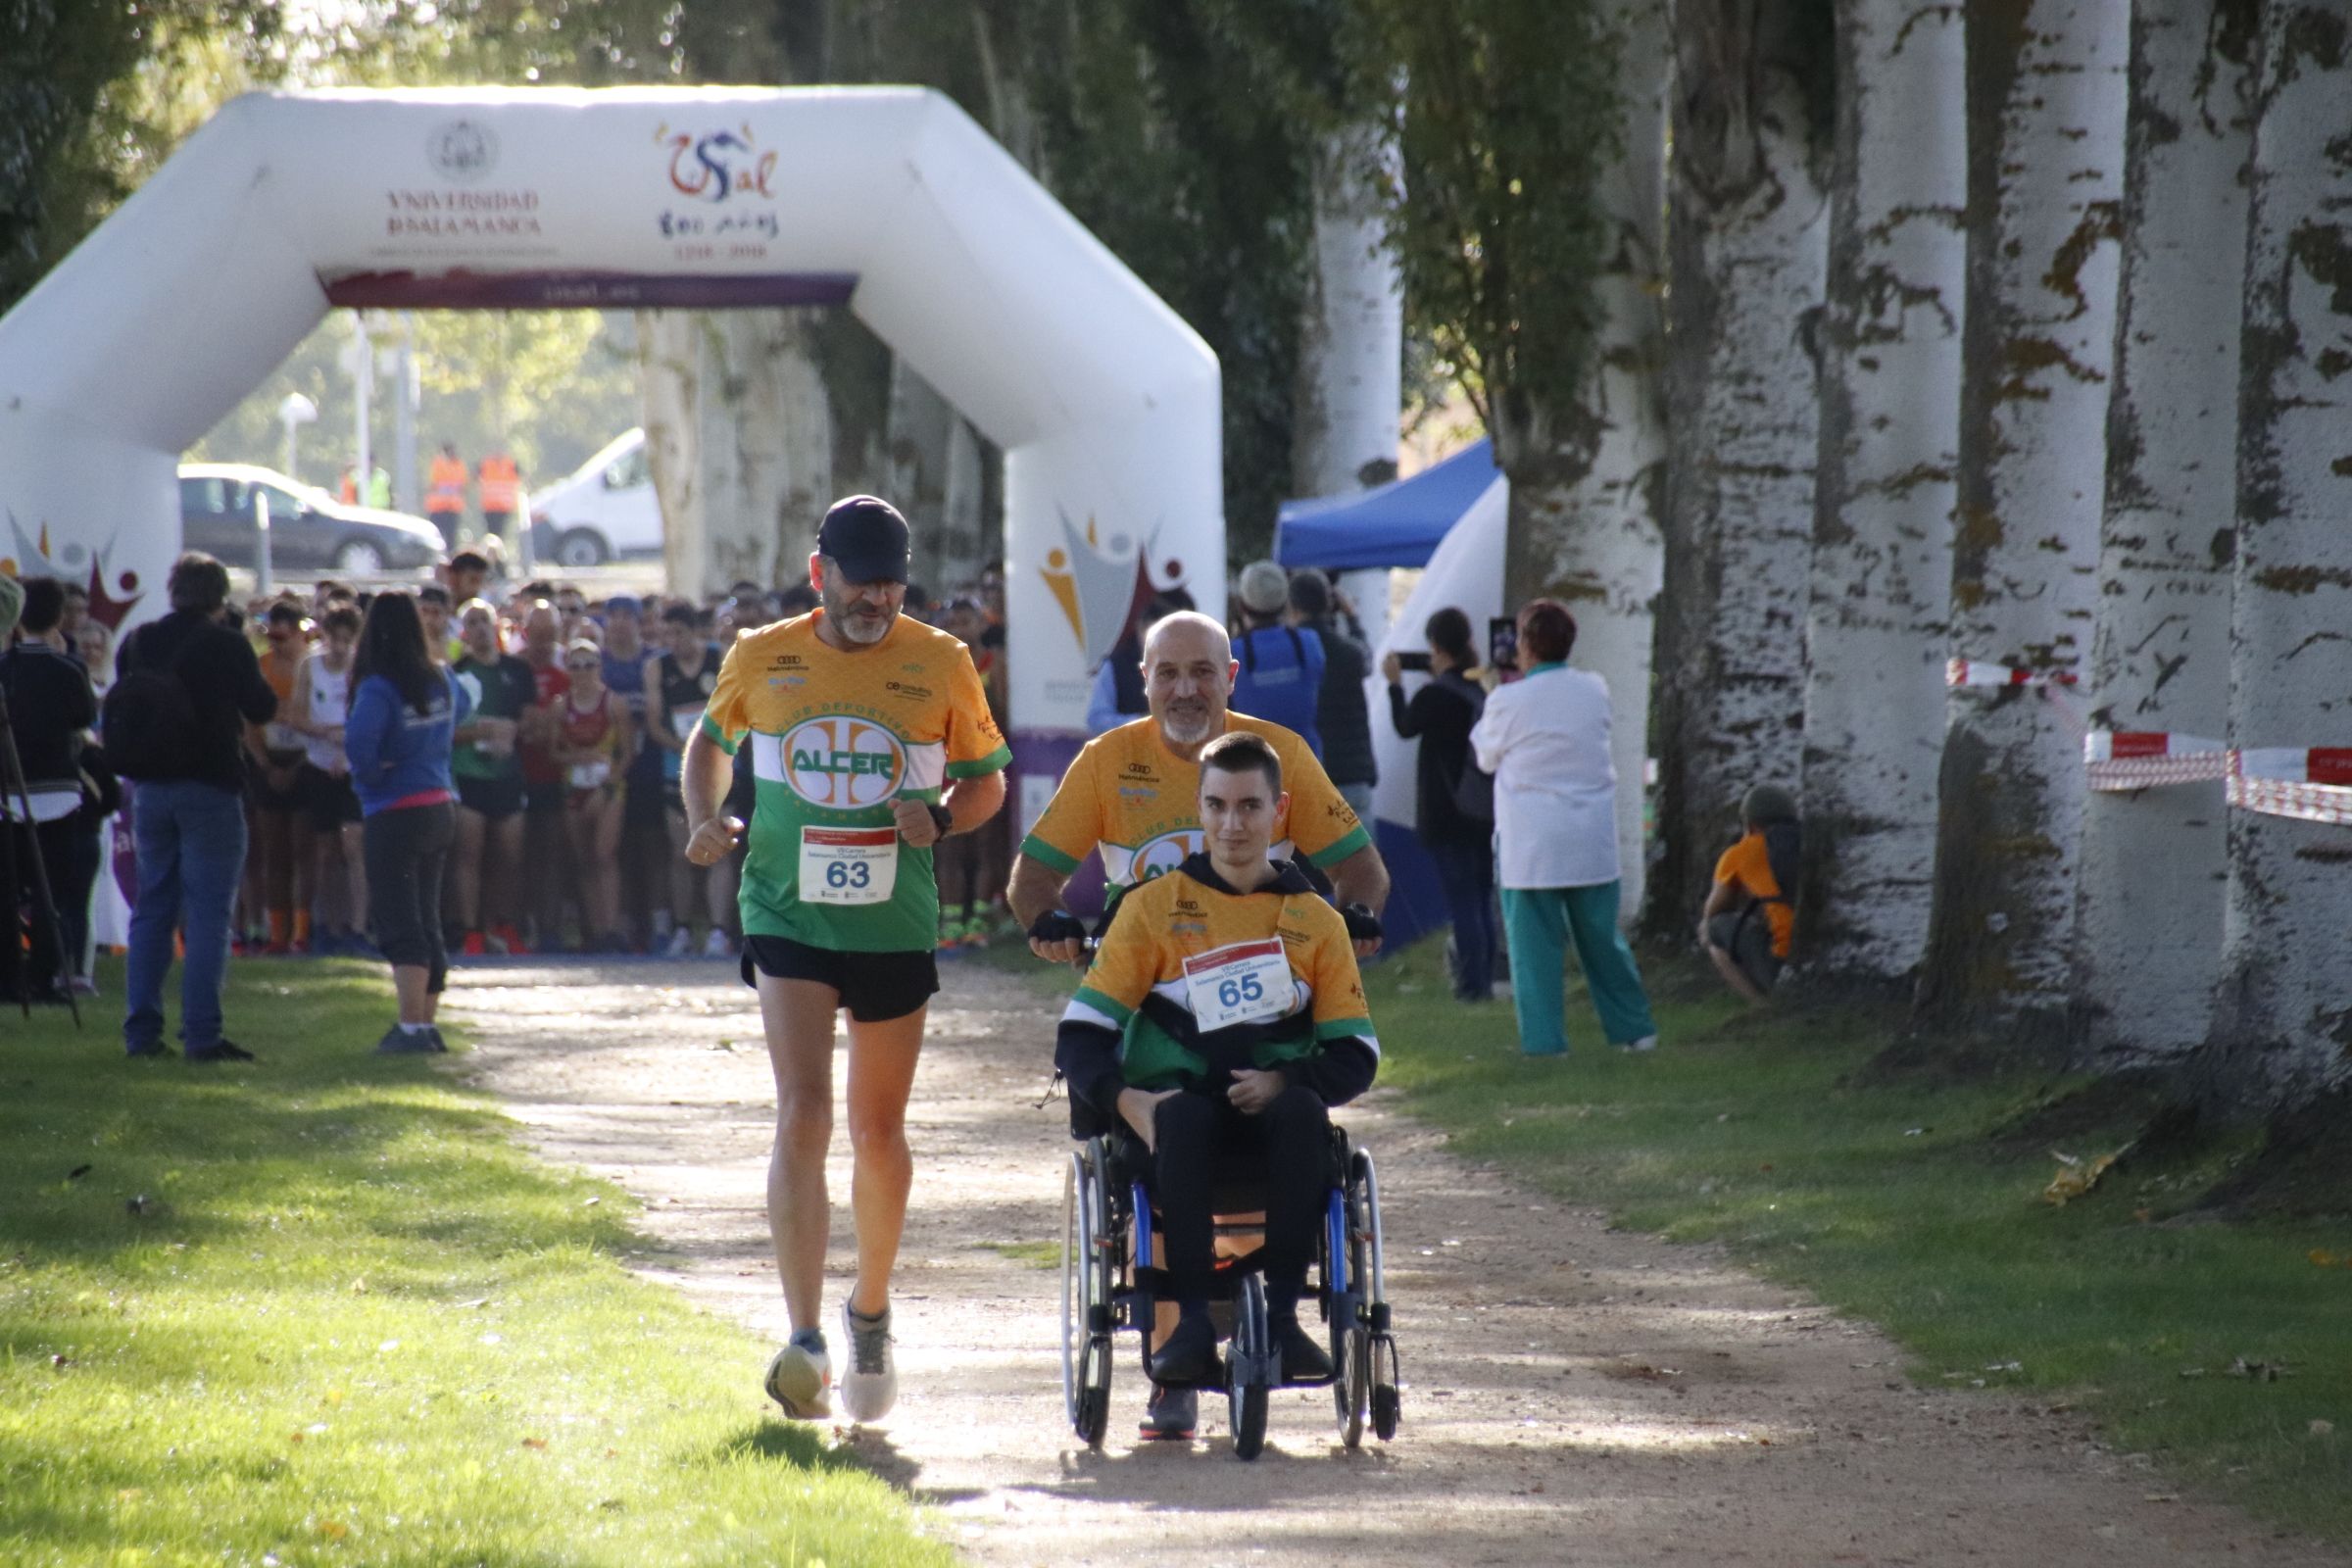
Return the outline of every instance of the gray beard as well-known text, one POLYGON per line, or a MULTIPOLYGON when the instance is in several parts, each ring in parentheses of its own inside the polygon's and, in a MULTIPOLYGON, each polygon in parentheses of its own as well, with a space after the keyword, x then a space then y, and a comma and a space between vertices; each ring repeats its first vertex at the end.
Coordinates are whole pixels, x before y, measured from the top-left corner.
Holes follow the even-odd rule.
POLYGON ((877 621, 867 621, 854 615, 835 615, 836 623, 843 636, 849 641, 862 645, 872 645, 884 639, 895 623, 896 615, 886 616, 877 621))
POLYGON ((1213 715, 1204 714, 1196 721, 1181 721, 1172 715, 1164 716, 1160 722, 1168 739, 1178 745, 1189 746, 1204 742, 1212 736, 1213 715))

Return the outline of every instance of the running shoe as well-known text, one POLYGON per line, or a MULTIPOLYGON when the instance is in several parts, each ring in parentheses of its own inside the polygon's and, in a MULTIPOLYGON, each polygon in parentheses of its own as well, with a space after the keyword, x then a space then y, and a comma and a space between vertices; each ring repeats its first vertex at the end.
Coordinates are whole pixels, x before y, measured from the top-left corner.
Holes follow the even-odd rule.
POLYGON ((511 922, 495 926, 495 933, 504 945, 504 951, 511 956, 528 955, 530 949, 515 927, 511 922))
POLYGON ((1198 1416, 1198 1396, 1196 1389, 1166 1387, 1155 1383, 1152 1387, 1146 1413, 1139 1425, 1139 1437, 1145 1441, 1189 1441, 1196 1435, 1198 1416))
POLYGON ((466 933, 461 948, 461 956, 467 957, 478 957, 486 956, 487 946, 484 934, 478 930, 470 930, 466 933))
POLYGON ((391 1055, 433 1054, 437 1049, 429 1030, 411 1030, 396 1021, 379 1040, 374 1049, 376 1054, 391 1055))
POLYGON ((687 927, 681 925, 672 929, 665 940, 662 951, 664 957, 671 959, 684 959, 691 956, 693 949, 691 933, 687 927))
POLYGON ((764 1380, 765 1392, 780 1404, 787 1418, 819 1421, 831 1418, 829 1357, 821 1331, 810 1329, 798 1332, 772 1359, 764 1380))
POLYGON ((1221 1373, 1215 1329, 1205 1310, 1181 1315, 1176 1327, 1150 1360, 1150 1371, 1154 1381, 1187 1386, 1215 1381, 1221 1373))
POLYGON ((703 948, 703 956, 707 958, 726 958, 734 956, 733 946, 725 930, 714 926, 707 935, 703 948))
POLYGON ((844 1299, 843 1320, 850 1347, 850 1368, 839 1381, 845 1413, 854 1422, 875 1422, 887 1415, 895 1402, 898 1383, 892 1353, 891 1313, 888 1308, 876 1319, 858 1314, 844 1299))

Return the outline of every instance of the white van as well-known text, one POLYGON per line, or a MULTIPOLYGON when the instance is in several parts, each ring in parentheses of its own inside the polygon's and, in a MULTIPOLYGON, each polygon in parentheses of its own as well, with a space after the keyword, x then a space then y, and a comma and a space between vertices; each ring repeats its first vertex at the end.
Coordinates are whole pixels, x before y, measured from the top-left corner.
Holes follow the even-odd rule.
POLYGON ((567 477, 527 497, 535 564, 584 568, 628 556, 660 556, 663 546, 662 520, 646 455, 644 431, 634 427, 608 444, 567 477))

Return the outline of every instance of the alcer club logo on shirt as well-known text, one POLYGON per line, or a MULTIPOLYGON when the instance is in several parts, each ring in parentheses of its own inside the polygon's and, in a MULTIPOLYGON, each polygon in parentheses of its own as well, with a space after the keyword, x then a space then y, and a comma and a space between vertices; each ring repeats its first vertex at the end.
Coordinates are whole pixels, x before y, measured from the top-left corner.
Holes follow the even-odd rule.
POLYGON ((886 803, 896 795, 905 772, 905 752, 894 734, 871 721, 846 715, 827 715, 803 721, 786 734, 781 747, 785 779, 796 794, 810 805, 831 809, 857 809, 886 803))
POLYGON ((1197 830, 1179 830, 1156 837, 1138 848, 1131 862, 1130 881, 1139 884, 1176 868, 1187 858, 1200 850, 1203 838, 1197 830))

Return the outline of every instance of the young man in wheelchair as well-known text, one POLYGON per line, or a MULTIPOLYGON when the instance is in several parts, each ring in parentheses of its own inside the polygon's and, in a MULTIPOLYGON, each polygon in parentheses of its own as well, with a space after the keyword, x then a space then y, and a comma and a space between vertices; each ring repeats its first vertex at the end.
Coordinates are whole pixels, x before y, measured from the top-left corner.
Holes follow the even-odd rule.
POLYGON ((1157 1436, 1189 1436, 1194 1388, 1218 1376, 1217 1339, 1208 1311, 1213 1283, 1211 1184, 1219 1161, 1262 1162, 1266 1217, 1264 1267, 1270 1332, 1285 1382, 1320 1382, 1334 1375, 1329 1353, 1297 1319, 1329 1186, 1329 1108, 1358 1097, 1373 1081, 1380 1057, 1346 921, 1292 863, 1268 858, 1289 808, 1278 756, 1259 735, 1235 730, 1211 742, 1200 755, 1199 808, 1206 851, 1127 893, 1059 1026, 1055 1057, 1074 1099, 1131 1128, 1150 1155, 1146 1179, 1159 1210, 1179 1322, 1151 1360, 1155 1401, 1176 1394, 1185 1413, 1157 1410, 1157 1436))

